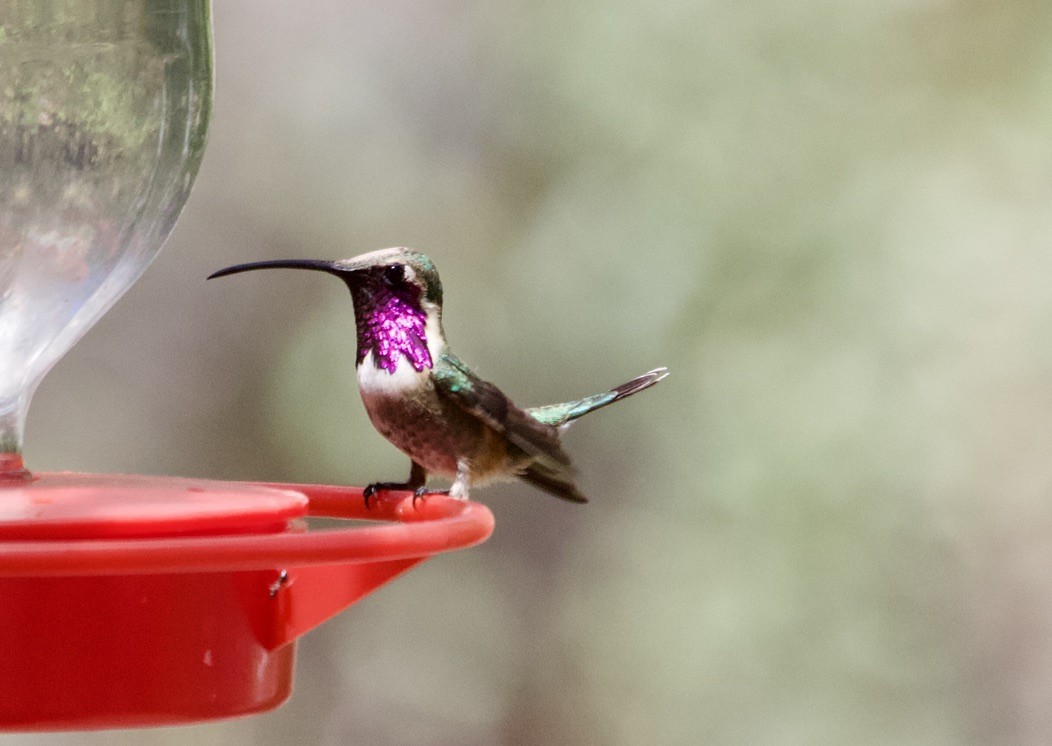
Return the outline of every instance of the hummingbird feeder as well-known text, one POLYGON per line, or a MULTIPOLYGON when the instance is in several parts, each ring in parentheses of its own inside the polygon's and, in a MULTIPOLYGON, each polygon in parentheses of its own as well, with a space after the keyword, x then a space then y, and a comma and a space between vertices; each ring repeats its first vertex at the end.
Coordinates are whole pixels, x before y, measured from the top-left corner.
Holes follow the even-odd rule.
POLYGON ((375 498, 367 510, 361 489, 312 485, 271 485, 143 476, 29 472, 21 459, 23 428, 30 397, 44 374, 144 271, 168 235, 187 197, 204 149, 213 89, 210 0, 38 0, 0 8, 0 248, 0 600, 0 730, 53 730, 178 724, 263 711, 277 706, 290 695, 296 638, 431 555, 480 543, 493 531, 493 516, 481 505, 436 496, 414 508, 410 495, 375 498), (313 531, 308 517, 369 520, 372 524, 313 531))

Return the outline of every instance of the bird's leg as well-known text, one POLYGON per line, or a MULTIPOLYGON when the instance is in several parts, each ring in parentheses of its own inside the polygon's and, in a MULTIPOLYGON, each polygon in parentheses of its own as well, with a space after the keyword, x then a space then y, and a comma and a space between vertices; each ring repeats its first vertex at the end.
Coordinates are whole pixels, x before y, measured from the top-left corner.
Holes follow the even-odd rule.
POLYGON ((432 494, 444 494, 458 500, 468 500, 470 485, 470 466, 469 462, 465 457, 457 460, 457 475, 449 490, 439 491, 429 491, 425 488, 418 488, 414 495, 413 502, 414 508, 418 499, 422 499, 425 495, 432 494))
POLYGON ((470 464, 466 458, 460 458, 457 463, 457 475, 449 491, 449 496, 459 500, 467 500, 469 496, 470 486, 470 464))
POLYGON ((422 491, 426 491, 426 482, 427 474, 423 466, 412 460, 410 475, 406 482, 379 482, 368 485, 363 491, 363 497, 367 510, 371 499, 378 491, 414 491, 414 500, 421 495, 422 491))

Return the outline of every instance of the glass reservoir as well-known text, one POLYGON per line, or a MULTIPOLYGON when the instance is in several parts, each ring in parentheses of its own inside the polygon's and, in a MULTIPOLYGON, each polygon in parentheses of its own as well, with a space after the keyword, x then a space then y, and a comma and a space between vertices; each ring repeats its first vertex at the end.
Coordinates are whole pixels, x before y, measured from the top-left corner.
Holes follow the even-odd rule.
POLYGON ((0 473, 22 474, 21 452, 25 415, 33 392, 44 374, 144 271, 165 241, 187 198, 203 154, 212 98, 210 0, 34 0, 0 4, 0 473))

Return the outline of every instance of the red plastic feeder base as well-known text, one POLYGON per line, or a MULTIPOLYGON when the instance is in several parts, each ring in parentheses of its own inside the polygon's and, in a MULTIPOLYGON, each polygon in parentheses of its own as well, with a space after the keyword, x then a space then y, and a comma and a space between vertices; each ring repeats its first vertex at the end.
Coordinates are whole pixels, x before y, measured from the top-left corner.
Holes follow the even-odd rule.
POLYGON ((483 506, 433 495, 414 508, 409 494, 376 498, 367 511, 360 489, 311 485, 265 485, 109 475, 44 474, 0 486, 0 655, 0 730, 52 730, 168 725, 260 712, 276 707, 290 695, 296 638, 434 553, 480 544, 493 532, 492 514, 483 506), (308 516, 359 519, 386 523, 318 531, 307 529, 308 516))

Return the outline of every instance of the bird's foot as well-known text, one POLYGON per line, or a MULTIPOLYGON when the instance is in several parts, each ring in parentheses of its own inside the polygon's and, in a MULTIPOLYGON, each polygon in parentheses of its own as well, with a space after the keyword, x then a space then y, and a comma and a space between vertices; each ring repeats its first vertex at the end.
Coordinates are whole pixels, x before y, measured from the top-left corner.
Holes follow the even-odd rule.
POLYGON ((370 505, 370 501, 378 492, 395 491, 410 491, 419 492, 421 488, 417 488, 414 484, 403 482, 377 482, 368 485, 363 491, 363 497, 366 509, 371 509, 370 505))
POLYGON ((436 494, 443 495, 448 495, 450 491, 446 490, 441 491, 437 490, 430 490, 425 487, 419 487, 414 492, 412 503, 414 509, 417 509, 417 504, 418 500, 424 500, 427 496, 436 494))

